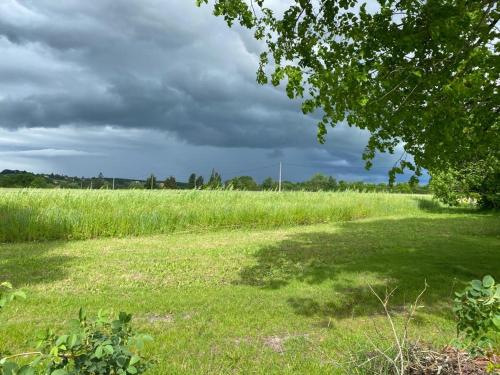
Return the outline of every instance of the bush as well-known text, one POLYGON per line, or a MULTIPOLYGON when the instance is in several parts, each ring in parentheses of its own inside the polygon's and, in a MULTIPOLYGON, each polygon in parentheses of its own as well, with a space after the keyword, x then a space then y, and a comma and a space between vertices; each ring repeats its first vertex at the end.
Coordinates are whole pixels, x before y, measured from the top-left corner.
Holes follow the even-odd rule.
MULTIPOLYGON (((84 310, 80 309, 78 320, 73 321, 74 328, 66 334, 56 336, 50 329, 38 343, 39 351, 9 355, 4 357, 0 356, 0 375, 108 375, 112 374, 121 375, 130 375, 141 374, 149 368, 152 363, 141 357, 139 353, 144 346, 144 342, 152 340, 151 336, 135 334, 130 326, 132 315, 122 312, 118 315, 118 319, 112 320, 106 313, 100 312, 95 320, 89 320, 84 310), (36 357, 30 362, 22 365, 17 363, 17 358, 36 357)), ((11 292, 12 286, 8 283, 2 283, 0 286, 10 292, 0 291, 0 309, 15 298, 24 297, 23 292, 11 292)))
POLYGON ((500 332, 500 285, 495 283, 494 278, 488 275, 481 280, 474 280, 466 287, 464 291, 456 294, 454 310, 456 316, 458 320, 457 327, 457 333, 463 344, 472 351, 481 353, 484 349, 492 348, 492 336, 500 332))
POLYGON ((462 200, 471 201, 469 200, 477 201, 478 205, 483 208, 500 208, 500 161, 492 157, 490 159, 470 163, 460 168, 443 171, 430 171, 431 176, 430 187, 436 198, 449 205, 458 206, 462 200))

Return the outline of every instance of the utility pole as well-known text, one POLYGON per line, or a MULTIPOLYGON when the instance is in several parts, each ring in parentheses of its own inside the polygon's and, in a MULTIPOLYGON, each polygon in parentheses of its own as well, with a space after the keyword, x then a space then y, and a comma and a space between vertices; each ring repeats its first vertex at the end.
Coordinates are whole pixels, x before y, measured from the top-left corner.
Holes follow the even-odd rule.
POLYGON ((153 172, 150 177, 151 183, 151 190, 153 190, 153 172))
POLYGON ((113 176, 112 183, 112 188, 114 191, 115 187, 115 179, 113 176))
POLYGON ((91 191, 93 187, 92 184, 93 186, 92 182, 93 182, 91 178, 90 185, 90 187, 91 191))
POLYGON ((279 166, 279 192, 281 192, 282 188, 282 164, 280 161, 279 166))

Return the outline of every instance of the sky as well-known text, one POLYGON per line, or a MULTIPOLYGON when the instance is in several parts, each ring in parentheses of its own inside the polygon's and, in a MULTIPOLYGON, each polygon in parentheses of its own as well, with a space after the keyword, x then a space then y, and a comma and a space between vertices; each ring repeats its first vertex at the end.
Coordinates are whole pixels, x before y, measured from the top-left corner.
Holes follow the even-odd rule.
POLYGON ((318 171, 341 179, 387 182, 387 172, 399 157, 401 149, 394 155, 382 155, 376 158, 374 167, 367 172, 360 157, 370 134, 341 124, 329 131, 326 144, 318 144, 316 136, 316 118, 302 114, 299 102, 288 99, 282 87, 262 86, 256 83, 257 59, 264 46, 254 40, 250 32, 239 27, 228 28, 224 21, 213 16, 209 6, 197 8, 194 0, 0 0, 0 169, 15 169, 91 177, 102 173, 108 177, 144 178, 153 172, 159 179, 172 175, 182 182, 192 173, 208 176, 214 167, 226 179, 239 175, 250 175, 259 181, 269 176, 278 178, 278 164, 283 162, 283 178, 294 181, 305 180, 318 171))

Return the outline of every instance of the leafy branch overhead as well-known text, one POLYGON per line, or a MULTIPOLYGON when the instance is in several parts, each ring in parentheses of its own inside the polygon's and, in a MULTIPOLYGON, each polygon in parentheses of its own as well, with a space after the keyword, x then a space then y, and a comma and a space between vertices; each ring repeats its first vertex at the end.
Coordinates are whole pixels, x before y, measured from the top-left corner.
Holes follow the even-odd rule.
MULTIPOLYGON (((500 44, 498 24, 500 4, 495 1, 440 0, 418 1, 379 0, 377 4, 354 0, 290 0, 283 12, 272 9, 270 0, 214 0, 214 14, 223 17, 230 27, 235 22, 255 31, 255 38, 264 42, 266 47, 257 74, 257 82, 277 85, 285 80, 287 96, 302 99, 303 113, 318 112, 321 116, 318 126, 318 139, 324 143, 328 127, 343 121, 372 133, 363 155, 369 169, 377 152, 394 152, 397 145, 403 144, 405 154, 414 155, 412 162, 402 157, 390 172, 391 180, 405 169, 411 169, 417 177, 422 169, 441 170, 462 166, 472 160, 482 160, 493 154, 498 160, 500 145, 499 104, 498 86, 500 66, 499 55, 500 44)), ((198 6, 210 0, 197 0, 198 6)))

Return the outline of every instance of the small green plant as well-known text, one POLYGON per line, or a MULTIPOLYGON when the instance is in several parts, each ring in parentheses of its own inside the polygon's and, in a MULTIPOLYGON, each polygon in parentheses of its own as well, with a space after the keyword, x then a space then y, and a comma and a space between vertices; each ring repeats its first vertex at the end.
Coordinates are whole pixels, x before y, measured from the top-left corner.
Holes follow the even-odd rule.
MULTIPOLYGON (((138 354, 143 349, 145 341, 152 341, 151 336, 135 334, 130 325, 132 315, 122 312, 118 315, 118 319, 110 319, 109 315, 100 311, 96 319, 92 320, 88 319, 84 310, 80 309, 78 320, 73 321, 73 328, 68 334, 56 335, 50 330, 38 341, 38 351, 14 354, 4 356, 0 354, 0 375, 107 375, 111 374, 122 375, 130 375, 141 374, 149 368, 151 363, 138 354), (35 358, 28 363, 25 359, 21 365, 16 360, 30 358, 35 358)), ((25 298, 25 294, 20 291, 12 291, 12 285, 7 282, 0 284, 0 311, 9 302, 17 298, 25 298)))
POLYGON ((454 312, 458 320, 457 327, 457 333, 462 344, 472 352, 480 353, 486 349, 491 348, 492 344, 492 337, 500 332, 500 285, 495 283, 494 278, 487 274, 482 280, 472 280, 463 292, 456 293, 454 312))
POLYGON ((12 286, 12 284, 8 282, 4 282, 0 283, 0 313, 2 310, 7 304, 15 299, 25 299, 26 297, 25 293, 21 291, 13 291, 12 286))
POLYGON ((130 374, 141 374, 149 367, 149 363, 137 353, 144 347, 144 342, 152 340, 151 336, 134 334, 130 326, 132 315, 121 312, 116 320, 109 319, 108 314, 100 312, 95 320, 89 320, 82 308, 79 313, 79 319, 74 322, 75 329, 70 334, 54 335, 51 331, 38 343, 43 353, 48 353, 48 362, 47 369, 51 375, 82 374, 117 374, 121 375, 130 374))

